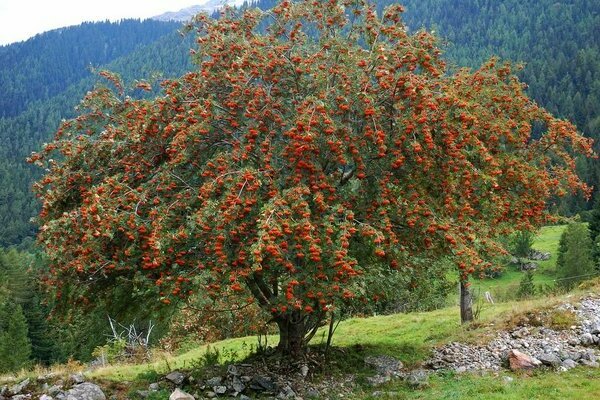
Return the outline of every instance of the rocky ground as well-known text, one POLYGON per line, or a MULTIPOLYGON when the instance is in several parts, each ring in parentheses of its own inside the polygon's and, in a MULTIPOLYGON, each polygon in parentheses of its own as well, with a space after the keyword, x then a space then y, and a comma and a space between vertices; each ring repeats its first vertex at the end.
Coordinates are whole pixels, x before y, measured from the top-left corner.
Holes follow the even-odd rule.
MULTIPOLYGON (((440 370, 450 370, 460 373, 472 371, 498 371, 504 369, 518 370, 540 368, 552 368, 559 372, 581 365, 595 368, 599 367, 597 356, 600 344, 600 297, 588 296, 576 304, 565 303, 551 310, 546 310, 547 315, 571 316, 573 320, 565 319, 549 324, 544 323, 543 315, 536 315, 523 319, 514 328, 499 331, 485 344, 469 344, 453 342, 436 349, 421 369, 409 370, 396 358, 389 356, 369 356, 364 359, 364 364, 373 370, 373 375, 367 378, 367 382, 374 387, 373 395, 385 394, 375 387, 395 379, 401 379, 415 389, 427 387, 430 374, 440 370), (574 323, 565 327, 565 321, 574 323)), ((309 361, 295 365, 260 362, 231 365, 205 372, 203 379, 197 379, 184 371, 174 371, 148 386, 137 391, 134 395, 137 399, 158 398, 153 393, 159 392, 169 394, 169 400, 193 400, 223 397, 232 397, 242 400, 253 398, 286 399, 297 400, 315 398, 341 397, 352 398, 352 394, 358 385, 353 375, 331 376, 321 370, 315 380, 318 360, 309 361)), ((124 394, 112 394, 108 397, 96 383, 87 382, 82 374, 76 374, 66 379, 59 379, 50 375, 33 380, 29 379, 0 387, 0 400, 100 400, 124 398, 124 394)))

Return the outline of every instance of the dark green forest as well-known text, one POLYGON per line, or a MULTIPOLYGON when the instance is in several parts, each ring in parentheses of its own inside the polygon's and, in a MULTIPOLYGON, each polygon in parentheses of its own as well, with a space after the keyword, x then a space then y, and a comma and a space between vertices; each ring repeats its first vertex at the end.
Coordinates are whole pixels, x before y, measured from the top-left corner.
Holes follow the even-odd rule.
MULTIPOLYGON (((26 163, 26 157, 51 139, 61 120, 72 117, 81 98, 99 80, 93 70, 108 69, 117 73, 132 87, 136 80, 146 79, 153 82, 180 75, 191 68, 188 51, 195 45, 190 37, 179 34, 182 24, 153 21, 126 20, 118 23, 87 23, 42 34, 23 42, 0 47, 0 217, 0 247, 13 249, 0 252, 0 334, 9 329, 20 329, 27 338, 22 347, 30 351, 21 357, 43 363, 64 360, 75 354, 80 358, 89 357, 91 350, 104 339, 100 334, 83 349, 76 346, 91 332, 98 332, 98 324, 106 328, 102 311, 94 318, 84 318, 82 314, 70 314, 71 321, 80 320, 85 328, 54 330, 53 337, 48 337, 47 317, 51 306, 40 301, 43 294, 33 276, 44 266, 42 258, 34 255, 35 217, 39 207, 30 186, 44 172, 26 163)), ((457 67, 474 67, 493 55, 524 65, 519 77, 528 85, 528 94, 554 114, 573 121, 586 136, 600 140, 600 2, 596 0, 570 0, 559 2, 552 0, 405 0, 405 21, 411 30, 434 30, 445 50, 448 63, 457 67)), ((592 208, 593 201, 570 197, 558 200, 553 207, 563 214, 572 215, 592 208)), ((582 176, 592 185, 600 180, 600 164, 598 160, 582 161, 578 167, 582 176)), ((256 5, 265 10, 276 4, 276 0, 261 0, 256 5)), ((395 1, 379 0, 376 5, 381 9, 395 1)), ((12 368, 0 362, 0 370, 12 368)))

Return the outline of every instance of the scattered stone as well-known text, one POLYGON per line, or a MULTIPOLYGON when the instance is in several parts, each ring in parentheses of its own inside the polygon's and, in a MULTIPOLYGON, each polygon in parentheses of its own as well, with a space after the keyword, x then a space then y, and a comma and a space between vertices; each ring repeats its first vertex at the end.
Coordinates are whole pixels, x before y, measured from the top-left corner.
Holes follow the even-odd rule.
POLYGON ((309 388, 306 392, 306 396, 309 398, 320 398, 321 395, 319 391, 313 388, 309 388))
POLYGON ((561 365, 561 366, 567 370, 574 368, 578 365, 577 364, 574 360, 570 359, 566 359, 565 361, 564 359, 561 365))
POLYGON ((304 377, 306 377, 307 376, 309 371, 309 367, 305 364, 301 366, 300 371, 301 375, 304 377))
POLYGON ((274 383, 270 377, 262 376, 258 375, 258 376, 253 377, 250 383, 250 387, 252 390, 259 391, 276 392, 277 387, 274 383))
POLYGON ((227 367, 227 374, 233 376, 239 376, 239 372, 237 367, 236 366, 232 364, 227 367))
POLYGON ((52 385, 54 386, 50 386, 47 390, 47 392, 50 396, 54 396, 61 392, 62 388, 62 385, 52 385))
POLYGON ((9 389, 8 393, 14 396, 19 394, 29 385, 30 381, 30 379, 28 378, 13 386, 9 389))
POLYGON ((195 400, 195 398, 190 394, 185 392, 178 388, 176 388, 171 394, 169 397, 169 400, 195 400))
POLYGON ((390 381, 392 377, 388 376, 380 375, 374 375, 376 376, 367 377, 366 379, 369 384, 374 387, 379 386, 390 381))
POLYGON ((75 385, 80 384, 85 382, 85 378, 83 374, 81 373, 78 373, 70 375, 69 379, 72 384, 75 385))
POLYGON ((466 366, 460 366, 455 369, 455 371, 456 373, 461 374, 466 372, 467 370, 466 366))
POLYGON ((98 385, 88 382, 84 382, 73 387, 65 393, 66 397, 66 400, 106 400, 106 397, 98 385))
POLYGON ((221 395, 226 393, 227 391, 227 387, 225 386, 215 386, 213 389, 213 390, 217 395, 221 395))
POLYGON ((10 398, 12 400, 28 400, 32 398, 31 395, 32 394, 18 394, 20 395, 16 395, 10 398))
POLYGON ((510 383, 514 381, 514 378, 513 378, 509 376, 503 376, 503 378, 502 378, 505 383, 510 383))
POLYGON ((169 381, 178 386, 182 384, 185 381, 186 375, 178 371, 174 371, 165 376, 165 379, 169 381))
POLYGON ((580 361, 580 364, 586 366, 594 368, 598 368, 600 365, 599 363, 595 361, 591 361, 583 359, 583 360, 580 361))
POLYGON ((50 396, 45 394, 42 394, 39 399, 40 400, 54 400, 53 397, 50 396))
POLYGON ((579 337, 579 340, 582 345, 587 346, 591 345, 594 343, 594 339, 591 333, 587 332, 586 332, 579 337))
POLYGON ((243 394, 242 394, 237 398, 240 400, 251 400, 251 398, 243 394))
POLYGON ((542 364, 553 367, 557 367, 561 364, 561 360, 557 355, 550 353, 545 353, 543 354, 538 356, 537 359, 542 362, 542 364))
POLYGON ((206 396, 210 398, 214 398, 218 396, 217 395, 216 393, 212 391, 208 391, 206 394, 206 396))
POLYGON ((159 383, 151 383, 148 388, 149 391, 156 391, 160 390, 160 386, 159 383))
POLYGON ((215 377, 208 379, 205 384, 210 387, 219 386, 222 384, 223 379, 220 377, 215 377))
POLYGON ((520 339, 530 335, 530 331, 526 327, 522 327, 524 328, 521 328, 512 332, 511 335, 512 337, 516 339, 520 339))
POLYGON ((382 355, 380 356, 369 356, 365 358, 365 364, 374 367, 379 375, 388 376, 398 376, 403 368, 403 363, 399 360, 393 357, 386 355, 382 355))
POLYGON ((246 387, 242 381, 236 376, 235 376, 232 381, 231 386, 234 392, 236 393, 240 393, 244 391, 246 387))
POLYGON ((426 371, 422 369, 418 369, 408 373, 405 379, 409 386, 414 389, 423 389, 429 387, 429 377, 426 371))
POLYGON ((539 360, 515 349, 513 349, 508 352, 508 358, 510 369, 514 371, 521 370, 526 370, 536 368, 542 364, 539 360))
POLYGON ((146 390, 137 390, 136 393, 139 397, 143 398, 147 398, 150 394, 150 391, 146 390))
POLYGON ((296 397, 296 393, 294 391, 289 385, 286 385, 282 387, 280 392, 277 397, 279 399, 293 399, 296 397))

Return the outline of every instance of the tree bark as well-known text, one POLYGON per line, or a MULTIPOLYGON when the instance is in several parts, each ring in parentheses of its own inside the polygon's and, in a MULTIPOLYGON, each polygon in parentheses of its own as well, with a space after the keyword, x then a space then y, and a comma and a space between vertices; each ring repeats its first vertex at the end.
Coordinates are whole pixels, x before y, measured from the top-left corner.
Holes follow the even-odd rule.
POLYGON ((305 336, 307 332, 305 324, 297 313, 279 315, 276 320, 279 330, 280 338, 277 350, 284 356, 294 359, 300 358, 304 355, 305 349, 305 336))
POLYGON ((466 283, 461 280, 460 285, 460 307, 461 323, 469 322, 473 320, 472 297, 471 293, 469 289, 466 285, 466 283))

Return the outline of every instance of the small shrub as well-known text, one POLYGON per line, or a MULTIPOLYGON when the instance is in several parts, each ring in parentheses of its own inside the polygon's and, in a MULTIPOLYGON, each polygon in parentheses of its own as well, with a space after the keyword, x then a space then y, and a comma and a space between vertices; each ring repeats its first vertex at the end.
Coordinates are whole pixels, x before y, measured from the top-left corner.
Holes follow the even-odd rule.
POLYGON ((564 330, 568 329, 572 326, 577 324, 577 316, 572 312, 568 310, 554 310, 549 313, 547 320, 547 325, 552 328, 558 330, 564 330))
POLYGON ((518 291, 516 296, 520 299, 525 299, 533 297, 536 293, 536 289, 533 280, 533 271, 527 271, 523 276, 520 282, 518 291))
POLYGON ((516 257, 527 258, 531 250, 534 241, 535 235, 532 231, 518 231, 511 237, 510 246, 511 253, 516 257))

